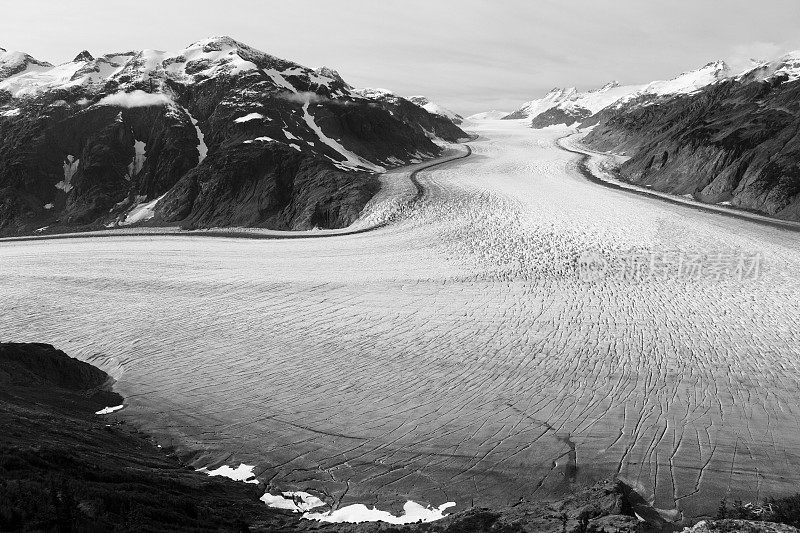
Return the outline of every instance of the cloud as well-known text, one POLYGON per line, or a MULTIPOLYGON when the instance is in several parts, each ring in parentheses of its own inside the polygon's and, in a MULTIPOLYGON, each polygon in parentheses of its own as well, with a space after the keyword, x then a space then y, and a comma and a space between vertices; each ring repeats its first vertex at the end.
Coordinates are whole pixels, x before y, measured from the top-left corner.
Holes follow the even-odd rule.
POLYGON ((731 66, 734 71, 739 71, 744 70, 752 66, 754 61, 769 60, 774 59, 781 55, 786 51, 786 47, 774 42, 760 41, 756 41, 750 43, 734 46, 730 55, 726 58, 726 62, 731 66))
POLYGON ((129 108, 168 105, 173 102, 167 95, 160 93, 153 94, 138 90, 128 93, 118 93, 107 96, 100 100, 96 105, 105 105, 129 108))
POLYGON ((313 92, 299 92, 295 93, 283 92, 276 95, 276 98, 304 105, 307 103, 312 104, 318 104, 347 105, 351 105, 351 101, 332 99, 327 97, 313 92))

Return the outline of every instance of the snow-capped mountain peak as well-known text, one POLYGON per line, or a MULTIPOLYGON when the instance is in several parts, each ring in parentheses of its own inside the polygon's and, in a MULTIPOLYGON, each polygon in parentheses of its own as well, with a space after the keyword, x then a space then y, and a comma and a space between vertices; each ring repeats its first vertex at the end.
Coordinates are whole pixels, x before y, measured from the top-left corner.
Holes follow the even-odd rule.
POLYGON ((381 88, 355 88, 352 92, 359 96, 369 99, 395 99, 399 97, 392 91, 387 89, 381 88))
POLYGON ((227 36, 206 38, 172 52, 151 49, 94 55, 84 50, 68 62, 54 66, 19 52, 0 52, 0 168, 0 189, 13 191, 10 198, 24 198, 24 206, 0 213, 0 233, 9 228, 43 226, 40 219, 60 224, 102 223, 108 227, 161 220, 191 220, 191 224, 240 224, 279 227, 330 227, 350 224, 370 195, 365 174, 431 157, 440 152, 439 139, 452 143, 467 135, 452 122, 386 90, 353 90, 333 68, 312 69, 262 52, 227 36), (300 184, 287 194, 286 182, 300 184), (25 153, 18 154, 17 146, 26 146, 25 153), (239 186, 247 181, 249 193, 239 186), (9 129, 8 124, 25 125, 9 129))
POLYGON ((464 118, 460 115, 440 105, 430 101, 427 97, 420 95, 408 97, 410 101, 423 108, 430 113, 439 115, 449 119, 456 124, 461 124, 464 118))
POLYGON ((605 84, 605 85, 601 87, 596 89, 592 89, 587 92, 591 93, 603 93, 615 88, 622 86, 618 81, 614 80, 605 84))
POLYGON ((775 60, 769 61, 764 60, 758 61, 753 61, 754 65, 737 76, 738 80, 746 82, 767 80, 777 77, 786 77, 788 82, 800 79, 800 50, 796 50, 785 54, 775 60))
POLYGON ((42 92, 56 88, 71 90, 76 87, 93 87, 95 92, 126 92, 142 88, 150 92, 167 85, 167 80, 184 85, 197 83, 220 76, 252 75, 268 79, 274 91, 293 93, 322 90, 327 96, 346 95, 349 87, 336 72, 330 69, 313 70, 259 51, 228 36, 205 38, 173 53, 150 49, 108 54, 95 58, 87 51, 82 52, 72 61, 54 67, 48 63, 40 62, 22 53, 0 53, 0 90, 4 90, 16 97, 31 97, 42 92))
POLYGON ((40 61, 23 52, 15 51, 7 51, 3 48, 0 52, 0 80, 4 80, 12 76, 23 74, 28 71, 42 70, 53 66, 49 63, 40 61))
POLYGON ((78 54, 73 60, 73 62, 81 62, 81 61, 85 62, 94 60, 94 58, 89 51, 85 50, 84 50, 78 54))
POLYGON ((352 87, 348 84, 347 84, 338 71, 325 66, 323 66, 314 70, 315 74, 330 79, 337 80, 348 88, 352 87))
POLYGON ((655 81, 647 85, 641 92, 643 94, 660 95, 659 96, 669 95, 686 94, 692 93, 714 83, 718 82, 727 78, 731 75, 730 67, 723 61, 715 61, 709 63, 698 69, 685 72, 671 79, 662 81, 655 81))
POLYGON ((516 111, 503 118, 508 120, 533 118, 544 112, 573 97, 577 94, 577 89, 573 87, 564 88, 556 87, 546 93, 542 98, 529 101, 524 104, 516 111))
POLYGON ((544 98, 547 99, 556 99, 567 98, 577 93, 576 87, 571 87, 563 88, 555 87, 546 94, 544 98))

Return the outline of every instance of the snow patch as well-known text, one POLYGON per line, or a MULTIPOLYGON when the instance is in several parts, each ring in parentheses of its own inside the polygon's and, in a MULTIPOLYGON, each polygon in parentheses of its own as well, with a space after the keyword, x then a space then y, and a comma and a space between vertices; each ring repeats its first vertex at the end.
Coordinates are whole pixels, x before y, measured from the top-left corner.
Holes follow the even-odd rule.
POLYGON ((205 467, 198 469, 197 471, 213 477, 225 477, 237 481, 254 484, 258 484, 259 483, 253 472, 254 466, 248 465, 242 463, 236 468, 224 465, 214 470, 209 470, 205 467))
POLYGON ((134 145, 134 156, 131 162, 128 166, 128 177, 131 178, 140 172, 144 165, 146 160, 146 145, 144 141, 135 140, 134 145))
POLYGON ((305 512, 315 508, 324 506, 327 504, 317 497, 305 492, 299 491, 293 492, 283 492, 279 495, 273 495, 268 492, 263 495, 260 500, 270 507, 274 508, 290 510, 294 512, 305 512))
POLYGON ((67 155, 62 166, 64 179, 56 184, 55 187, 67 193, 72 189, 71 180, 78 168, 80 160, 75 158, 73 155, 67 155))
POLYGON ((379 521, 394 524, 406 524, 418 522, 429 522, 444 518, 445 510, 456 505, 454 502, 448 502, 441 505, 437 508, 425 507, 413 501, 407 501, 404 507, 404 514, 396 516, 387 511, 383 511, 376 508, 369 509, 366 505, 360 504, 351 505, 325 513, 307 513, 303 514, 304 519, 335 523, 356 523, 372 521, 379 521))
POLYGON ((285 89, 293 93, 297 93, 296 88, 292 84, 287 81, 281 73, 274 69, 265 69, 264 71, 273 81, 276 85, 285 89))
POLYGON ((254 142, 278 142, 276 140, 266 136, 262 136, 254 139, 243 141, 243 144, 250 144, 254 142))
POLYGON ((261 119, 265 118, 263 114, 254 112, 247 115, 238 118, 233 121, 236 123, 243 123, 254 120, 261 119))
POLYGON ((141 203, 133 208, 126 216, 124 220, 120 222, 120 225, 129 225, 149 220, 153 218, 155 214, 155 207, 157 204, 167 193, 147 203, 141 203))
POLYGON ((122 409, 123 409, 124 405, 119 405, 111 407, 106 407, 101 410, 96 412, 95 414, 98 415, 104 415, 113 413, 122 409))
POLYGON ((20 114, 20 109, 18 108, 14 108, 0 113, 0 116, 7 117, 11 117, 16 116, 20 114))
POLYGON ((49 210, 53 208, 54 206, 54 204, 52 203, 48 203, 43 206, 45 210, 49 210))
POLYGON ((208 152, 208 149, 204 139, 204 135, 200 128, 197 120, 187 111, 187 113, 192 123, 195 128, 198 140, 198 154, 199 156, 198 165, 201 164, 206 157, 208 152))

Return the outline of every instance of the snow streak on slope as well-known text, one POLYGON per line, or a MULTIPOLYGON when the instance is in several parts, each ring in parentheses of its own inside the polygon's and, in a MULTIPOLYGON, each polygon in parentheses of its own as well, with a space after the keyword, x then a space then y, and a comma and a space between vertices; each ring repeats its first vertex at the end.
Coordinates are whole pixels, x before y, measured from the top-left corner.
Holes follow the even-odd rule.
POLYGON ((206 157, 208 152, 208 148, 205 142, 205 138, 198 124, 198 121, 186 110, 187 114, 189 117, 195 129, 197 134, 198 144, 198 165, 201 164, 206 157))
POLYGON ((325 135, 321 129, 316 123, 309 110, 309 101, 303 105, 304 119, 309 128, 319 137, 320 141, 332 148, 346 159, 344 162, 333 161, 337 166, 345 170, 359 169, 366 169, 375 172, 384 172, 385 168, 374 164, 364 159, 344 148, 341 144, 325 135))
MULTIPOLYGON (((125 226, 147 221, 153 218, 155 214, 155 208, 157 204, 167 193, 151 201, 145 203, 141 203, 133 207, 127 214, 123 220, 119 222, 119 225, 125 226)), ((147 197, 141 197, 140 201, 142 201, 147 197)))
POLYGON ((63 163, 63 179, 56 184, 56 188, 63 190, 65 193, 69 193, 72 188, 71 181, 78 169, 80 160, 71 155, 67 155, 63 163))
POLYGON ((3 334, 24 341, 49 341, 74 356, 103 365, 97 354, 114 354, 115 387, 127 398, 123 414, 158 435, 197 447, 220 464, 248 464, 279 491, 306 491, 346 505, 399 509, 410 499, 434 510, 445 503, 495 505, 562 493, 575 483, 618 474, 653 490, 658 508, 678 506, 690 516, 715 513, 721 493, 745 501, 796 491, 800 478, 799 390, 800 252, 795 234, 598 186, 577 173, 575 156, 558 149, 553 142, 568 129, 534 130, 515 120, 476 124, 475 157, 416 175, 425 192, 391 223, 375 231, 333 238, 256 241, 193 236, 154 238, 121 237, 2 243, 0 290, 5 297, 3 334), (582 280, 575 270, 578 259, 588 252, 610 259, 649 259, 649 253, 723 254, 761 252, 764 267, 758 278, 633 276, 582 280))
POLYGON ((128 166, 128 179, 129 179, 139 173, 143 167, 146 161, 146 143, 143 141, 135 140, 134 145, 134 158, 128 166))

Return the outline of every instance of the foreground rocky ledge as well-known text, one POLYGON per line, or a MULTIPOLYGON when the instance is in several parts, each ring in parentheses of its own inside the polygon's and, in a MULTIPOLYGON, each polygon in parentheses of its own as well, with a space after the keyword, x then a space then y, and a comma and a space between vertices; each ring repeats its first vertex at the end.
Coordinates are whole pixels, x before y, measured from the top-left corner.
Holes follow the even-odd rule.
MULTIPOLYGON (((124 399, 110 390, 110 377, 95 367, 72 358, 47 344, 0 344, 0 425, 4 430, 0 439, 0 530, 84 531, 89 530, 183 531, 214 530, 237 531, 335 531, 518 532, 527 531, 558 532, 602 532, 669 531, 679 529, 663 520, 643 499, 621 481, 604 481, 557 501, 525 502, 503 509, 472 508, 431 523, 400 526, 378 523, 352 524, 328 524, 299 519, 299 515, 266 507, 259 499, 264 487, 203 475, 181 464, 178 458, 123 421, 94 414, 104 408, 121 404, 124 399)), ((698 524, 693 531, 797 531, 790 527, 729 520, 698 524)))

